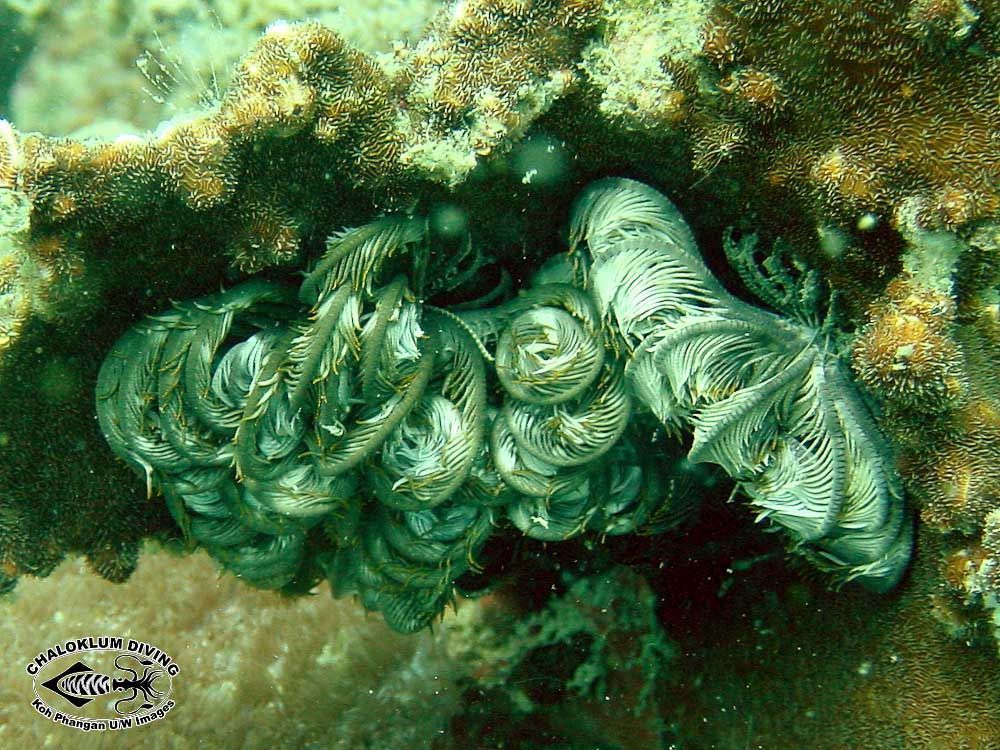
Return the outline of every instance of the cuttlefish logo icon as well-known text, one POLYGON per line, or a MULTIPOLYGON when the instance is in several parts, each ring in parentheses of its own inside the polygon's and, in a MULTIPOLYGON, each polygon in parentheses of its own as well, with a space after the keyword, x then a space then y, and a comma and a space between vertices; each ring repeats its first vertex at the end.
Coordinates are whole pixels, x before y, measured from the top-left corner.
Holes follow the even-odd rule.
POLYGON ((31 705, 39 714, 57 723, 86 731, 120 730, 142 725, 163 718, 176 704, 170 697, 174 678, 181 671, 175 661, 158 647, 138 640, 113 637, 90 637, 63 642, 38 654, 25 668, 33 678, 36 698, 31 705))
POLYGON ((82 661, 78 661, 58 675, 42 683, 42 686, 63 698, 77 708, 83 707, 98 697, 121 691, 131 692, 114 703, 114 710, 121 715, 129 715, 155 706, 150 700, 161 697, 163 693, 153 688, 153 682, 166 672, 151 668, 154 662, 144 659, 140 659, 130 654, 119 654, 114 662, 116 668, 131 674, 131 678, 117 679, 95 671, 82 661), (136 671, 118 662, 125 659, 133 659, 143 670, 142 677, 136 671), (146 699, 131 710, 119 706, 133 704, 140 693, 146 699))

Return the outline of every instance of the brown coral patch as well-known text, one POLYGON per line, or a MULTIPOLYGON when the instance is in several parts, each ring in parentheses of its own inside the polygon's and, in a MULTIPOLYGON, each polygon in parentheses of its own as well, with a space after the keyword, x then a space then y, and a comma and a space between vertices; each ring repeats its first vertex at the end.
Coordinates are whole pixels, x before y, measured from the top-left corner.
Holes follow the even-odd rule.
POLYGON ((754 68, 746 68, 733 71, 719 83, 719 89, 741 100, 753 111, 759 113, 763 116, 773 116, 784 102, 784 94, 780 81, 773 75, 763 70, 754 68))
POLYGON ((877 598, 859 591, 833 593, 792 581, 768 564, 736 578, 722 610, 707 618, 694 611, 684 617, 688 627, 670 632, 680 644, 676 669, 682 685, 680 696, 671 696, 670 708, 678 722, 681 734, 693 747, 840 750, 863 748, 888 750, 996 750, 1000 747, 1000 666, 992 643, 973 645, 952 637, 939 619, 937 599, 949 596, 937 573, 941 552, 936 540, 925 532, 920 538, 914 569, 897 594, 877 598), (774 596, 761 600, 760 590, 774 591, 774 596))
POLYGON ((737 53, 737 48, 733 29, 725 19, 713 14, 701 30, 702 53, 719 68, 723 68, 734 61, 737 53))
POLYGON ((299 252, 299 224, 293 216, 279 204, 267 200, 251 199, 241 204, 241 212, 247 219, 235 233, 228 246, 228 252, 239 269, 247 273, 254 273, 267 265, 286 264, 296 259, 299 252))
POLYGON ((969 404, 950 415, 946 427, 915 434, 914 441, 918 440, 923 449, 913 451, 902 467, 911 478, 910 484, 921 504, 921 518, 926 522, 945 530, 957 529, 972 532, 980 528, 986 515, 1000 506, 1000 413, 990 401, 972 400, 969 404))
POLYGON ((868 322, 857 337, 853 350, 853 365, 862 383, 875 393, 899 406, 936 412, 947 410, 960 401, 967 392, 967 385, 964 381, 964 362, 959 347, 953 338, 955 313, 954 304, 948 296, 919 286, 903 276, 890 282, 884 296, 875 302, 868 311, 868 322))
POLYGON ((20 138, 9 122, 0 119, 0 188, 11 189, 15 187, 15 180, 20 164, 20 138))
MULTIPOLYGON (((887 213, 909 196, 918 196, 928 206, 922 217, 931 226, 953 226, 991 215, 1000 200, 1000 159, 995 125, 1000 117, 1000 56, 997 49, 997 10, 992 4, 978 13, 962 0, 856 2, 840 0, 747 3, 724 1, 717 3, 703 32, 703 55, 719 77, 719 88, 741 96, 698 97, 698 107, 712 119, 735 117, 758 147, 747 153, 745 166, 752 181, 765 174, 809 208, 816 223, 854 220, 860 212, 887 213), (760 120, 746 101, 769 102, 779 89, 784 103, 779 120, 760 120), (939 44, 937 32, 917 33, 916 28, 943 29, 951 44, 939 44), (751 87, 745 71, 767 71, 751 87)), ((693 132, 696 143, 705 136, 693 132)))
POLYGON ((198 212, 224 204, 235 192, 237 181, 234 165, 230 156, 232 147, 221 124, 216 119, 205 119, 182 124, 168 132, 161 141, 159 145, 167 171, 175 188, 186 205, 198 212))

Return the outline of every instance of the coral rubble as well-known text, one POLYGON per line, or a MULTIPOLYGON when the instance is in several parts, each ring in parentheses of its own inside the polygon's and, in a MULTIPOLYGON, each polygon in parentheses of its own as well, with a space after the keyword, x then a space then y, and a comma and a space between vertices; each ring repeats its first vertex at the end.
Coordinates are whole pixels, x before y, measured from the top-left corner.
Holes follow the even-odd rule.
POLYGON ((526 748, 544 748, 568 742, 640 750, 666 748, 669 734, 658 704, 666 694, 676 653, 657 619, 655 595, 641 575, 619 565, 603 572, 560 581, 558 594, 541 609, 523 612, 524 602, 511 592, 503 590, 478 606, 460 610, 457 617, 448 619, 448 652, 463 668, 458 683, 463 689, 463 708, 451 720, 452 743, 460 747, 511 745, 526 748))

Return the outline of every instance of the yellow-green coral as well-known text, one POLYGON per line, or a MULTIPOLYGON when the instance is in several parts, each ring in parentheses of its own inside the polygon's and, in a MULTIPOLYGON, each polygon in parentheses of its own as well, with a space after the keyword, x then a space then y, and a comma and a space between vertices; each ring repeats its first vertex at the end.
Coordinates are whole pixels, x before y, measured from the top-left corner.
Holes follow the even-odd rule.
MULTIPOLYGON (((50 298, 54 274, 52 270, 31 254, 28 234, 30 203, 25 194, 0 186, 0 355, 19 338, 23 326, 31 314, 44 316, 51 311, 50 298)), ((0 130, 7 124, 0 120, 0 130)))
POLYGON ((663 137, 662 131, 680 122, 684 117, 689 98, 676 74, 693 63, 702 46, 702 31, 711 3, 701 0, 675 0, 666 4, 644 0, 611 0, 605 4, 605 23, 600 36, 583 51, 580 62, 586 80, 600 92, 599 109, 603 115, 627 128, 638 129, 663 137))

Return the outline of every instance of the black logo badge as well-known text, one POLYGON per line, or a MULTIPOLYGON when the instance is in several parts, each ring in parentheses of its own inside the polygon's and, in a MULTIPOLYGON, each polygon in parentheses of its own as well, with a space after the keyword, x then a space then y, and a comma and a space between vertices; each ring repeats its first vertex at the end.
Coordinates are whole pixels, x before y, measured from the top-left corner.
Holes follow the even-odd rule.
POLYGON ((176 704, 169 698, 174 678, 180 671, 176 662, 159 648, 141 641, 116 637, 92 637, 66 641, 38 654, 25 668, 34 679, 36 699, 31 706, 41 715, 55 722, 87 731, 102 730, 120 730, 142 725, 163 718, 176 704))

